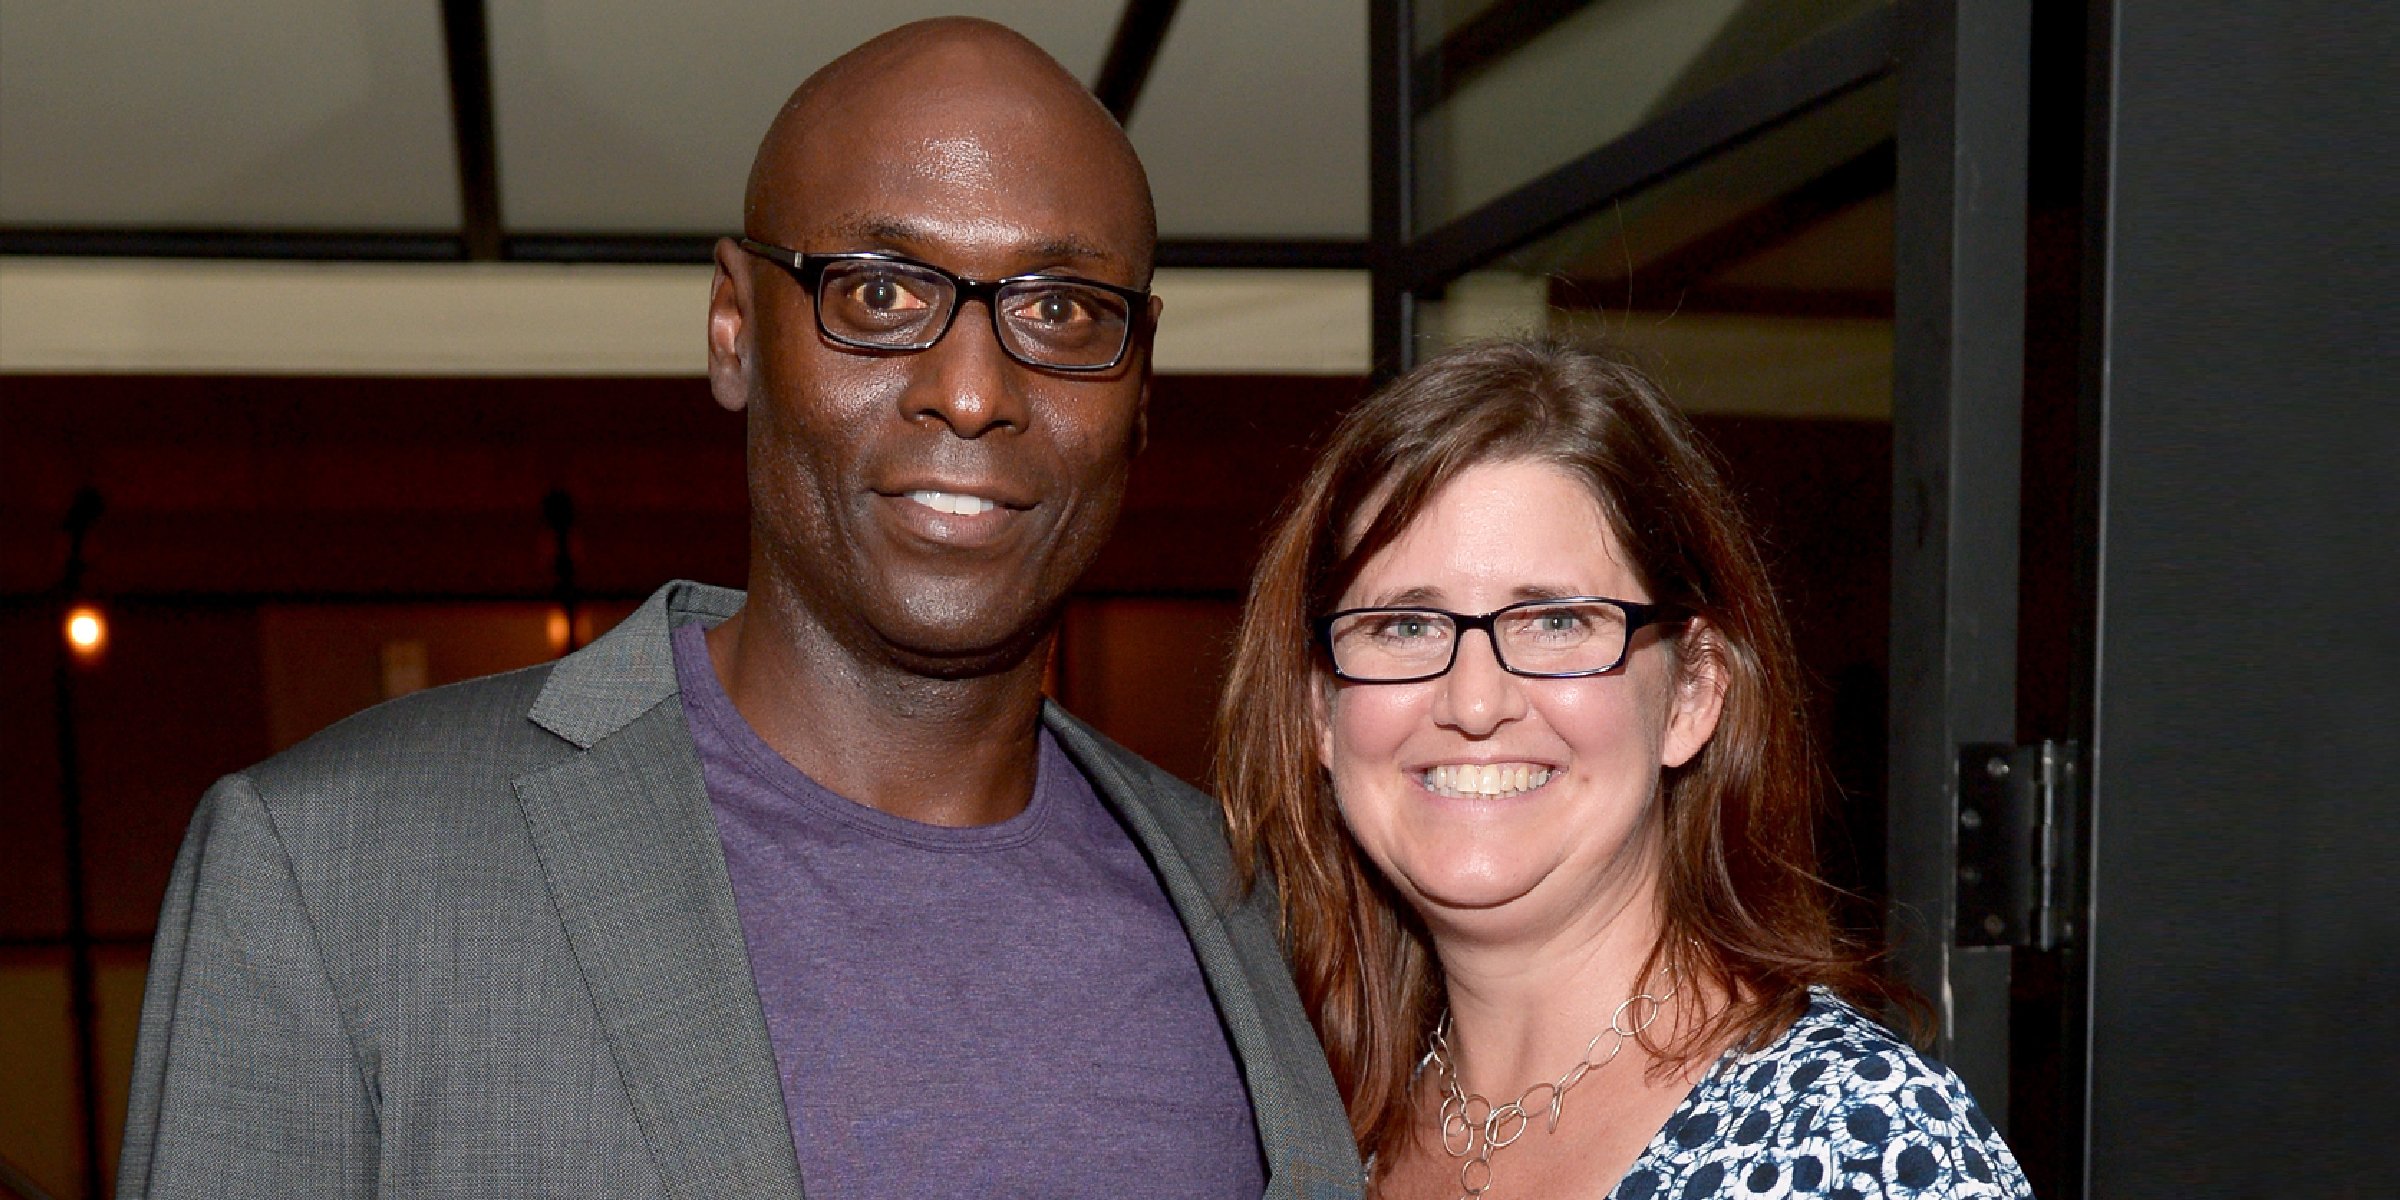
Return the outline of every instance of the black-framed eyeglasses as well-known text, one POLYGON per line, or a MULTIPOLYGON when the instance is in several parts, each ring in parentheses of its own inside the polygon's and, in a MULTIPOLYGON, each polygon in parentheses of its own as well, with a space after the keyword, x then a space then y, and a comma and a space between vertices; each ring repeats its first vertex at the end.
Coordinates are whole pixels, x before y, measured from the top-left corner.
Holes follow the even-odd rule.
POLYGON ((981 299, 988 309, 997 341, 1015 361, 1040 369, 1071 372, 1106 372, 1123 361, 1148 292, 1072 276, 1033 274, 990 280, 968 279, 923 262, 881 251, 811 254, 741 236, 740 248, 783 267, 812 297, 820 333, 835 343, 864 350, 909 354, 929 349, 945 337, 965 299, 981 299))
POLYGON ((1339 611, 1317 619, 1313 628, 1339 679, 1357 683, 1412 683, 1438 678, 1453 669, 1464 632, 1481 629, 1489 636, 1497 663, 1508 673, 1531 678, 1567 678, 1605 674, 1623 664, 1633 633, 1645 626, 1675 621, 1689 615, 1687 610, 1670 604, 1650 604, 1599 597, 1572 597, 1521 602, 1475 616, 1429 607, 1360 608, 1339 611))

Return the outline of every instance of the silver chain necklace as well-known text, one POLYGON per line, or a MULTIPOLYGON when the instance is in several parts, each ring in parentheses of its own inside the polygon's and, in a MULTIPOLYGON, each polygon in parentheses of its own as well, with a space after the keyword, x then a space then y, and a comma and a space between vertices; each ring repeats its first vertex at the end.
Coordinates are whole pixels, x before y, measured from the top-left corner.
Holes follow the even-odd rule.
POLYGON ((1479 1200, 1492 1185, 1491 1154, 1516 1142, 1531 1125, 1531 1113, 1546 1108, 1546 1132, 1555 1133, 1565 1094, 1592 1071, 1608 1065, 1621 1053, 1627 1041, 1646 1031, 1676 994, 1671 987, 1663 996, 1637 992, 1616 1006, 1606 1027, 1589 1040, 1578 1062, 1554 1081, 1535 1082, 1509 1104, 1494 1106, 1484 1095, 1463 1091, 1448 1040, 1452 1015, 1445 1009, 1417 1070, 1434 1067, 1443 1093, 1438 1113, 1442 1145, 1447 1154, 1462 1161, 1459 1174, 1462 1200, 1479 1200), (1603 1039, 1611 1039, 1603 1052, 1600 1047, 1603 1039))

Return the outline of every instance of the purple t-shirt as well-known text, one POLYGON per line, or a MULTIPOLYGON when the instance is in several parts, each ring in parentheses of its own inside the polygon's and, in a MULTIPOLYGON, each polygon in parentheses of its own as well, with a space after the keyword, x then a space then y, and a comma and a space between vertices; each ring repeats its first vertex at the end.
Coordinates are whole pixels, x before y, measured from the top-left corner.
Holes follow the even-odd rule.
POLYGON ((700 623, 686 623, 672 639, 684 704, 723 845, 807 1190, 812 1200, 899 1197, 1259 1197, 1264 1176, 1246 1090, 1185 932, 1142 854, 1047 731, 1042 732, 1035 794, 1025 812, 994 825, 960 828, 913 823, 827 791, 769 748, 734 709, 711 665, 700 623))

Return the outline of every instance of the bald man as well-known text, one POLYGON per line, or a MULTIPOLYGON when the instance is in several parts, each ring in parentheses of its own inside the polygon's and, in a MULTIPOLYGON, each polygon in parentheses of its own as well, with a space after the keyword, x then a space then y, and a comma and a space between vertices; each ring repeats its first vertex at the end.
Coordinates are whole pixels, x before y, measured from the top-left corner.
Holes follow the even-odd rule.
POLYGON ((1121 129, 1041 50, 997 25, 954 20, 912 25, 866 43, 805 82, 773 122, 748 181, 742 235, 719 243, 706 328, 716 401, 745 415, 752 508, 749 594, 672 583, 604 639, 552 665, 420 694, 374 709, 212 789, 195 816, 160 921, 137 1051, 120 1182, 121 1196, 799 1197, 1051 1196, 1355 1196, 1360 1176, 1340 1102, 1279 956, 1271 896, 1236 894, 1212 803, 1043 700, 1042 668, 1066 594, 1108 536, 1142 432, 1158 300, 1146 294, 1156 236, 1145 177, 1121 129))

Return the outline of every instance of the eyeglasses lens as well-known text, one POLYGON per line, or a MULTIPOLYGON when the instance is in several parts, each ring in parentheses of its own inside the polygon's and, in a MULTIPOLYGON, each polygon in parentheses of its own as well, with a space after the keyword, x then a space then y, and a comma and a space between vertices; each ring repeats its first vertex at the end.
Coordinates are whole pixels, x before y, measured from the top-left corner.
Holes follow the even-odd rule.
MULTIPOLYGON (((1493 632, 1500 660, 1516 672, 1536 675, 1573 674, 1613 668, 1623 655, 1628 638, 1626 612, 1613 605, 1593 601, 1517 606, 1494 615, 1493 632)), ((1399 680, 1439 674, 1451 663, 1459 631, 1451 615, 1433 610, 1391 609, 1357 612, 1337 619, 1328 632, 1335 664, 1342 674, 1360 680, 1399 680)))
POLYGON ((1103 365, 1117 358, 1124 348, 1130 324, 1128 305, 1122 296, 1096 288, 1060 281, 1029 281, 1003 286, 995 301, 995 313, 1002 335, 1014 351, 1030 360, 1071 367, 1103 365))
POLYGON ((941 275, 905 264, 876 261, 844 261, 827 266, 819 283, 819 315, 827 330, 839 338, 867 345, 904 349, 926 347, 941 333, 955 298, 953 286, 941 275))
MULTIPOLYGON (((955 285, 941 274, 904 263, 856 259, 827 265, 819 284, 819 313, 828 333, 853 344, 903 350, 925 349, 943 334, 957 300, 955 285)), ((1125 349, 1131 322, 1127 300, 1108 291, 1067 281, 1027 280, 1001 286, 992 302, 994 326, 1009 352, 1029 362, 1065 367, 1103 367, 1117 359, 1125 349)))
POLYGON ((1522 607, 1504 614, 1495 625, 1504 660, 1519 670, 1553 673, 1567 673, 1604 668, 1613 665, 1626 648, 1626 615, 1614 605, 1585 602, 1522 607))

